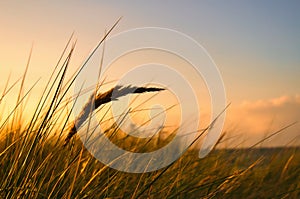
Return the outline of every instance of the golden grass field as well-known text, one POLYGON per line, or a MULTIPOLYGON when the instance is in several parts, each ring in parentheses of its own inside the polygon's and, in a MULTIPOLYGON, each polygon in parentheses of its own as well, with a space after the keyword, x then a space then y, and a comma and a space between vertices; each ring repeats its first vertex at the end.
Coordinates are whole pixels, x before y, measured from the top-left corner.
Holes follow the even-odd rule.
MULTIPOLYGON (((11 89, 19 86, 19 94, 16 98, 16 107, 9 112, 8 116, 1 117, 0 124, 0 198, 300 198, 300 148, 270 148, 220 149, 216 147, 206 158, 198 159, 198 151, 194 148, 186 151, 184 155, 169 166, 156 171, 138 174, 128 173, 115 170, 101 163, 87 151, 75 133, 64 143, 73 123, 71 116, 73 98, 68 95, 76 77, 76 73, 66 81, 65 76, 74 47, 73 45, 70 51, 64 51, 62 57, 50 78, 31 116, 23 116, 23 110, 31 90, 24 90, 23 85, 26 80, 27 65, 23 78, 16 84, 8 83, 1 97, 0 106, 4 106, 3 102, 11 89)), ((117 127, 111 126, 106 132, 110 139, 132 149, 138 148, 139 143, 133 140, 126 141, 117 136, 118 132, 117 127)), ((152 142, 148 140, 144 150, 149 151, 154 150, 158 147, 156 142, 152 142)), ((162 140, 163 143, 171 140, 162 140)))

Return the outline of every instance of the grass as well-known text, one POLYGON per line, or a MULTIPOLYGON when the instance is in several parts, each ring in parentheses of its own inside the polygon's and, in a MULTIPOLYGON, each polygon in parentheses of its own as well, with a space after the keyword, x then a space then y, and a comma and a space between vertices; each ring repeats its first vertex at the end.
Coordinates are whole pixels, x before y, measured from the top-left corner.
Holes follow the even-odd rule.
MULTIPOLYGON (((90 56, 70 79, 66 79, 67 70, 76 44, 71 45, 71 37, 47 84, 31 117, 24 118, 22 114, 31 90, 24 91, 24 84, 30 60, 30 56, 23 78, 12 84, 8 82, 0 99, 0 106, 3 106, 3 102, 13 87, 17 86, 20 81, 20 87, 15 108, 11 110, 8 116, 0 119, 0 198, 300 198, 300 148, 278 148, 270 149, 262 148, 240 149, 215 149, 204 159, 198 159, 198 151, 191 149, 175 162, 169 166, 153 172, 137 174, 126 173, 112 169, 96 160, 85 148, 76 135, 67 140, 68 144, 64 148, 65 140, 74 122, 70 117, 74 103, 78 96, 69 96, 68 94, 77 76, 95 51, 90 56)), ((123 147, 135 150, 142 146, 146 147, 142 150, 151 151, 159 147, 157 143, 150 139, 140 143, 136 140, 124 136, 120 139, 118 127, 113 126, 104 133, 113 141, 123 147)), ((160 146, 166 144, 172 136, 165 140, 159 140, 160 146)), ((102 39, 96 49, 100 46, 115 24, 102 39)))
POLYGON ((75 120, 75 121, 66 138, 64 146, 66 146, 74 134, 76 134, 78 128, 89 118, 93 111, 93 110, 97 110, 100 106, 115 100, 118 100, 118 98, 131 94, 152 92, 156 92, 164 90, 163 88, 147 87, 138 87, 130 86, 124 87, 118 85, 106 92, 97 94, 97 95, 93 94, 90 98, 89 100, 84 106, 80 114, 75 120))

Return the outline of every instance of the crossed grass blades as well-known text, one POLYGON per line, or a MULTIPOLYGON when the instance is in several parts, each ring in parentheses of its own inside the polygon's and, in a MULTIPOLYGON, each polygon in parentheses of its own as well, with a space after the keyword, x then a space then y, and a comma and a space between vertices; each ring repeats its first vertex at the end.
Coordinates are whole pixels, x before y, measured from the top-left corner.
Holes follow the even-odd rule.
MULTIPOLYGON (((8 79, 0 98, 0 198, 79 198, 163 198, 300 198, 300 152, 299 148, 291 148, 265 149, 261 148, 239 149, 216 149, 204 159, 198 159, 198 151, 191 149, 175 162, 167 167, 154 172, 135 174, 120 172, 98 162, 84 147, 81 141, 73 135, 72 142, 66 148, 61 147, 65 142, 65 138, 76 121, 71 120, 70 116, 77 96, 68 97, 68 92, 81 70, 114 27, 116 23, 104 36, 92 53, 78 70, 72 75, 70 79, 66 79, 66 72, 76 44, 71 45, 72 36, 68 42, 36 105, 36 107, 30 116, 23 114, 33 88, 39 81, 33 84, 29 89, 25 89, 26 77, 30 60, 30 56, 23 76, 11 84, 8 79), (8 115, 4 117, 5 102, 10 94, 20 84, 19 92, 16 98, 16 105, 9 111, 8 115)), ((135 87, 117 87, 120 92, 124 89, 131 92, 121 92, 120 96, 132 93, 135 87)), ((102 99, 111 100, 109 92, 102 94, 102 99)), ((198 137, 202 136, 207 129, 199 130, 198 137)), ((147 144, 149 151, 157 146, 147 144)), ((280 133, 286 128, 282 128, 270 136, 280 133)), ((226 141, 223 135, 218 143, 226 141)), ((112 128, 108 131, 116 132, 116 128, 112 128)), ((261 144, 262 140, 256 144, 261 144)))

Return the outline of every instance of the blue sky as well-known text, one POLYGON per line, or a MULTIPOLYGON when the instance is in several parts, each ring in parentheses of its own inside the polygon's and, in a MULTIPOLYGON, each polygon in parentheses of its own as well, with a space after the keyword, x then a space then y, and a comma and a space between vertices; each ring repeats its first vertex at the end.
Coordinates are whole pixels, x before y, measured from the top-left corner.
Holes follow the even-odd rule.
MULTIPOLYGON (((70 34, 74 31, 78 42, 73 63, 78 66, 101 37, 105 29, 109 28, 119 16, 124 16, 114 33, 138 27, 155 26, 173 29, 184 33, 192 37, 206 49, 218 66, 223 77, 229 101, 233 102, 235 108, 251 102, 261 108, 261 104, 268 104, 268 111, 275 110, 270 107, 278 99, 288 99, 282 102, 292 104, 294 108, 278 110, 277 115, 283 115, 280 119, 285 121, 284 115, 292 114, 296 119, 300 114, 298 99, 300 92, 300 6, 300 1, 261 1, 257 0, 247 1, 159 1, 134 1, 27 1, 27 3, 16 1, 0 1, 0 68, 1 76, 7 77, 11 71, 13 79, 19 77, 23 72, 32 42, 34 42, 34 48, 29 79, 35 80, 39 77, 47 77, 58 57, 70 34)), ((0 82, 0 89, 4 86, 6 78, 2 78, 0 82)))
MULTIPOLYGON (((229 88, 241 92, 228 93, 235 99, 243 100, 244 97, 248 99, 258 99, 262 97, 275 97, 281 94, 293 94, 299 92, 299 81, 300 69, 299 65, 300 61, 300 14, 298 10, 300 6, 299 1, 241 1, 162 1, 133 1, 129 2, 123 1, 106 2, 100 1, 68 1, 34 2, 23 4, 12 1, 8 2, 1 2, 1 21, 2 37, 6 42, 0 51, 5 51, 5 46, 19 39, 28 49, 33 40, 37 48, 47 42, 51 36, 52 41, 51 47, 58 48, 63 44, 69 34, 74 30, 77 34, 80 45, 84 46, 85 50, 92 47, 99 39, 102 32, 112 24, 120 16, 124 16, 116 32, 132 28, 147 26, 156 26, 174 29, 182 32, 192 37, 207 49, 219 67, 229 88), (16 36, 9 41, 5 36, 16 36), (243 97, 233 93, 242 93, 243 97)), ((22 53, 27 56, 25 46, 22 53)))

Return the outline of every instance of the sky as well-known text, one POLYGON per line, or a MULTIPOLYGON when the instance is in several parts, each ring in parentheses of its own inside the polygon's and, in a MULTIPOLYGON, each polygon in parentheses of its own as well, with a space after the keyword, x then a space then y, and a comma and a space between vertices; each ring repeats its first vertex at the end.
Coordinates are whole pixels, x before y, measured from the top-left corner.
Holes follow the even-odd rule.
MULTIPOLYGON (((12 82, 22 75, 25 67, 31 46, 33 45, 33 51, 26 85, 28 89, 40 76, 43 82, 51 71, 70 35, 74 30, 77 44, 73 59, 71 71, 76 69, 101 38, 104 33, 120 16, 124 16, 112 34, 114 34, 134 28, 149 27, 160 27, 172 29, 183 33, 191 37, 204 47, 218 67, 223 79, 226 90, 227 101, 232 103, 227 115, 224 129, 231 132, 233 137, 241 135, 241 143, 246 140, 252 140, 251 144, 274 131, 300 119, 300 22, 299 1, 239 1, 235 0, 221 1, 125 1, 27 1, 26 3, 18 1, 0 1, 0 88, 2 90, 10 73, 12 82)), ((292 128, 268 141, 267 145, 285 145, 295 138, 300 136, 300 127, 297 123, 292 128)), ((37 92, 43 88, 42 83, 37 86, 33 92, 37 92)))

